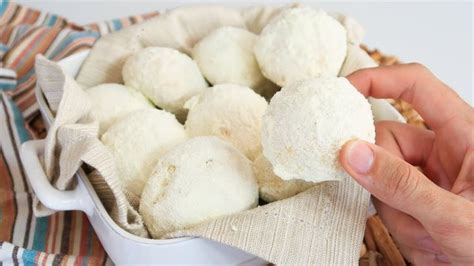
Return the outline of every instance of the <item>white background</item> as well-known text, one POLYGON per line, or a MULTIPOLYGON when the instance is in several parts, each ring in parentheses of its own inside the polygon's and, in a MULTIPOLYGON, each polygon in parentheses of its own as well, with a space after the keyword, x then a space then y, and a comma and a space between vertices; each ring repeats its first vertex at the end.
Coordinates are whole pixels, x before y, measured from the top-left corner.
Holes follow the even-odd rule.
MULTIPOLYGON (((425 64, 442 80, 453 88, 467 101, 474 105, 473 88, 473 12, 474 6, 472 2, 409 2, 405 1, 389 2, 364 2, 360 1, 340 2, 333 2, 324 1, 311 3, 329 11, 338 11, 353 16, 365 27, 367 34, 364 41, 369 47, 378 48, 385 53, 395 55, 405 62, 419 62, 425 64)), ((234 6, 248 6, 260 4, 280 4, 291 3, 291 1, 207 1, 113 1, 109 0, 77 1, 48 1, 16 0, 20 3, 64 16, 77 23, 88 23, 173 7, 186 4, 211 3, 224 4, 234 6)))

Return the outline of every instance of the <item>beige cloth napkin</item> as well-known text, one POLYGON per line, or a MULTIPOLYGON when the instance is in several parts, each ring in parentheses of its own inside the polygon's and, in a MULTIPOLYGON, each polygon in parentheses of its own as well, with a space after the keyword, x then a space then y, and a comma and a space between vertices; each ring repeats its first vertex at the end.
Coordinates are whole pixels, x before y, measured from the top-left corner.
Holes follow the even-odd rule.
MULTIPOLYGON (((92 120, 90 115, 91 107, 91 102, 88 96, 74 79, 66 75, 58 65, 42 56, 37 56, 35 64, 38 86, 49 91, 51 95, 61 94, 62 97, 58 105, 54 122, 48 132, 44 154, 44 162, 45 172, 50 181, 57 189, 64 190, 69 189, 73 181, 73 177, 81 165, 85 163, 96 170, 89 178, 104 205, 118 225, 131 233, 148 238, 148 233, 139 214, 131 205, 124 194, 117 176, 117 170, 111 152, 98 140, 98 123, 92 120)), ((36 216, 44 216, 54 213, 35 199, 33 208, 36 216)))
MULTIPOLYGON (((264 26, 283 9, 302 5, 295 4, 285 7, 260 6, 243 9, 233 9, 216 6, 198 6, 178 8, 142 23, 102 37, 94 46, 79 73, 77 81, 84 86, 89 87, 104 83, 122 83, 121 70, 127 57, 137 51, 149 46, 160 46, 174 48, 189 54, 196 42, 205 36, 211 31, 222 26, 232 26, 245 28, 257 34, 261 31, 264 26)), ((347 29, 348 43, 359 45, 364 35, 364 29, 356 20, 338 13, 329 14, 337 19, 347 29)))
MULTIPOLYGON (((127 231, 142 236, 147 234, 140 216, 133 207, 138 203, 123 192, 118 181, 117 169, 110 153, 99 140, 97 123, 89 115, 91 104, 82 88, 108 82, 121 82, 121 68, 125 59, 134 52, 149 46, 163 46, 172 47, 188 53, 198 40, 217 27, 230 25, 246 28, 258 33, 268 21, 282 9, 271 7, 259 7, 241 10, 218 7, 192 7, 177 9, 163 14, 146 22, 103 37, 95 45, 82 67, 76 81, 65 75, 57 65, 42 57, 37 57, 36 66, 39 86, 44 90, 46 98, 51 97, 51 107, 57 110, 55 120, 48 133, 45 155, 45 170, 52 183, 59 189, 68 189, 71 185, 74 174, 83 162, 95 169, 88 177, 106 208, 116 223, 127 231)), ((276 264, 306 265, 310 264, 327 265, 352 265, 358 262, 360 246, 362 242, 369 199, 369 193, 349 178, 340 182, 326 182, 294 197, 272 203, 247 211, 209 221, 188 229, 171 233, 166 237, 198 236, 236 247, 276 264)), ((46 215, 52 212, 37 202, 35 208, 37 214, 46 215)))

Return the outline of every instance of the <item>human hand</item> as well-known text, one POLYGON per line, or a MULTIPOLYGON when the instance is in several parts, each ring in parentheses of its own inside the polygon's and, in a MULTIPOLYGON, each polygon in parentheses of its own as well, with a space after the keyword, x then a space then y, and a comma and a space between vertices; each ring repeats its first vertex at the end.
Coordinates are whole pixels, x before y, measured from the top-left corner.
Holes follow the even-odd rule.
POLYGON ((430 129, 423 129, 405 124, 393 122, 381 122, 376 125, 376 145, 360 141, 352 141, 345 144, 340 153, 341 164, 354 179, 374 196, 374 204, 379 215, 406 258, 413 263, 423 265, 441 265, 451 263, 457 265, 474 265, 474 109, 466 103, 453 91, 434 76, 429 70, 418 64, 407 64, 394 66, 373 68, 358 71, 348 76, 349 81, 364 95, 379 98, 401 99, 412 104, 424 119, 430 129))

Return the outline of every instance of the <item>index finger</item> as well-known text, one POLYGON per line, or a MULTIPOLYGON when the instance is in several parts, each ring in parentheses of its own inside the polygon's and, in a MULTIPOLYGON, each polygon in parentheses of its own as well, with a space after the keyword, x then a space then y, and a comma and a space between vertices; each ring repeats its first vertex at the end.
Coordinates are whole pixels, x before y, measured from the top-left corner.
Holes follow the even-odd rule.
POLYGON ((435 129, 452 119, 457 115, 464 113, 468 105, 450 88, 435 77, 430 71, 420 64, 415 63, 413 64, 403 64, 391 66, 385 66, 360 70, 353 73, 346 78, 365 96, 371 96, 375 98, 384 98, 401 99, 413 105, 423 118, 430 128, 435 129))

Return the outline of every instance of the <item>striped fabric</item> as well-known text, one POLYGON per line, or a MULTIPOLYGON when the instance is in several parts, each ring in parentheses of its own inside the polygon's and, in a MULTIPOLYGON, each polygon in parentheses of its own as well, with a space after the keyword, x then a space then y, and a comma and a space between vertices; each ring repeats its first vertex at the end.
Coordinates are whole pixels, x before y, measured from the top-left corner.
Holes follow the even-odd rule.
POLYGON ((4 0, 0 0, 0 260, 0 264, 55 265, 97 265, 110 263, 98 239, 84 214, 79 212, 60 212, 48 217, 35 218, 32 211, 32 191, 27 181, 19 155, 19 146, 28 139, 43 137, 46 132, 40 117, 33 90, 36 80, 33 67, 35 55, 40 53, 53 60, 59 60, 79 51, 90 48, 100 36, 157 15, 156 12, 144 15, 83 26, 76 25, 59 16, 35 10, 4 0))

